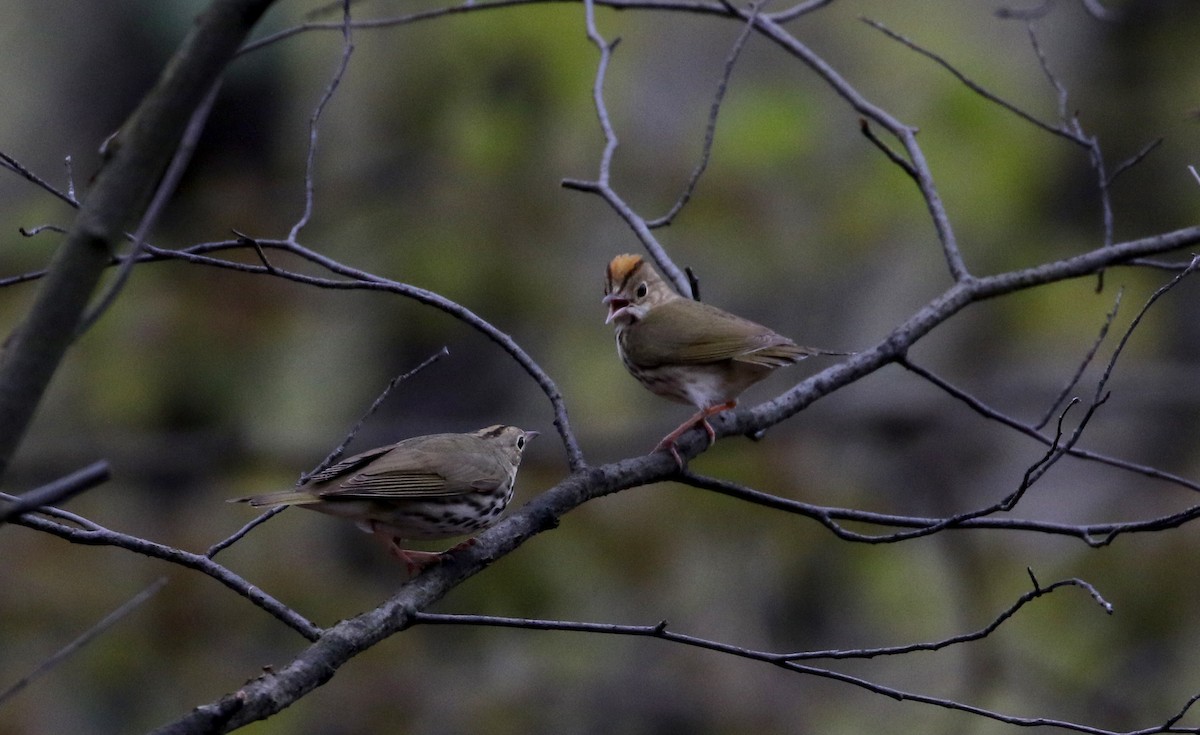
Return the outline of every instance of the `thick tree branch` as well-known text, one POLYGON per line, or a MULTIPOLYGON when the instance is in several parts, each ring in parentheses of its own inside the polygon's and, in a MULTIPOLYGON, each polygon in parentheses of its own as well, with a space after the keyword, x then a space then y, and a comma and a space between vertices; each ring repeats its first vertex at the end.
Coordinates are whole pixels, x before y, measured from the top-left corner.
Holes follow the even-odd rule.
POLYGON ((51 378, 76 333, 81 316, 127 225, 137 216, 171 156, 192 115, 271 0, 215 0, 201 16, 158 81, 108 149, 107 158, 66 240, 56 253, 25 321, 12 335, 0 358, 0 476, 6 470, 51 378))

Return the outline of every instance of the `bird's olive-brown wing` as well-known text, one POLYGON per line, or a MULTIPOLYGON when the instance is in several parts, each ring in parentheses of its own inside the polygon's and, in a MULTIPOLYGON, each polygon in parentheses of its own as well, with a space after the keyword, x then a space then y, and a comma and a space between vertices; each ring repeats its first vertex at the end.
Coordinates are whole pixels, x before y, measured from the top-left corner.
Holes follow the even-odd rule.
POLYGON ((322 500, 355 499, 389 500, 448 497, 499 486, 505 478, 503 468, 497 460, 494 450, 482 440, 465 434, 442 434, 415 438, 398 443, 370 460, 341 475, 318 493, 322 500))
POLYGON ((385 454, 399 445, 386 445, 357 454, 343 460, 309 477, 306 484, 313 485, 324 483, 341 478, 345 478, 367 465, 373 460, 385 454))
POLYGON ((623 336, 623 349, 630 360, 643 367, 654 367, 662 365, 710 363, 733 359, 775 366, 793 362, 808 353, 784 337, 763 326, 710 305, 685 299, 677 299, 651 309, 644 318, 628 329, 623 336))

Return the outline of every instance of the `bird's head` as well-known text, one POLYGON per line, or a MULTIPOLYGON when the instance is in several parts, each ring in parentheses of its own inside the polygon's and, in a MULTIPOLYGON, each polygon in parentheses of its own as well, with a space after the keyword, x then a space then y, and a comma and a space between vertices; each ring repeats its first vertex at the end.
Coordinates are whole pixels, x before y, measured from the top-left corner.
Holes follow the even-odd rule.
POLYGON ((605 323, 615 322, 619 325, 628 325, 641 319, 652 308, 677 296, 655 270, 639 256, 630 254, 617 255, 608 265, 605 282, 605 295, 601 301, 610 309, 605 323))

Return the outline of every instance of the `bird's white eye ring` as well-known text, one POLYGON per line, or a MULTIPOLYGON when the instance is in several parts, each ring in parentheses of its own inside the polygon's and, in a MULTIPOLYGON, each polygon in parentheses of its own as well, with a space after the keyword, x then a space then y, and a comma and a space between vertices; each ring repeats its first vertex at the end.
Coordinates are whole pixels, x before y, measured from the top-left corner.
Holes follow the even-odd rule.
POLYGON ((648 292, 648 287, 647 283, 643 282, 638 285, 636 292, 636 297, 640 299, 645 297, 648 292))
POLYGON ((516 447, 519 450, 523 450, 526 444, 526 438, 523 434, 517 438, 516 447))

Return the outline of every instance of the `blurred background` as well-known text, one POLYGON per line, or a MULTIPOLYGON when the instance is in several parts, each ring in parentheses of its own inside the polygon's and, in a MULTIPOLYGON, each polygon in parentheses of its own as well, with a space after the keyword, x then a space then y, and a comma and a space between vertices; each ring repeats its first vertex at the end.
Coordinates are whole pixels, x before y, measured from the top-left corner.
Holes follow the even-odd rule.
MULTIPOLYGON (((843 543, 816 524, 672 484, 638 488, 588 504, 450 594, 435 610, 653 625, 763 650, 854 648, 937 640, 984 626, 1030 587, 1026 566, 1044 583, 1071 576, 1090 580, 1117 608, 1109 617, 1081 591, 1066 589, 1027 608, 987 640, 946 650, 832 666, 883 684, 1003 711, 1124 730, 1160 724, 1200 689, 1191 654, 1200 641, 1195 528, 1124 538, 1099 551, 1072 539, 996 531, 953 532, 890 546, 843 543)), ((689 409, 650 396, 620 367, 599 300, 606 261, 640 245, 600 198, 561 188, 562 178, 594 178, 603 143, 590 96, 598 53, 585 37, 582 5, 563 3, 464 14, 403 27, 355 32, 351 65, 321 123, 313 219, 300 241, 343 263, 446 295, 512 335, 559 383, 588 460, 594 465, 647 452, 689 409)), ((415 435, 510 423, 544 432, 521 467, 517 504, 554 484, 567 470, 546 397, 501 349, 445 314, 390 294, 326 290, 228 271, 167 262, 138 268, 116 306, 70 351, 3 486, 18 493, 106 457, 115 479, 71 502, 68 508, 110 528, 200 552, 255 516, 224 498, 285 488, 333 448, 389 381, 446 345, 451 355, 399 387, 361 432, 351 452, 415 435)), ((860 134, 857 115, 805 66, 759 36, 751 38, 730 80, 709 167, 688 207, 659 237, 676 261, 699 274, 704 299, 765 323, 803 343, 847 351, 871 346, 950 283, 925 206, 911 182, 860 134)), ((413 629, 364 653, 303 701, 248 733, 999 733, 1011 727, 733 658, 641 639, 446 627, 413 629)), ((1067 257, 1103 243, 1102 214, 1086 152, 979 98, 942 69, 859 21, 869 16, 943 56, 975 82, 1051 124, 1059 106, 1022 22, 995 18, 1000 2, 841 0, 786 26, 872 101, 921 131, 919 135, 972 272, 982 275, 1067 257)), ((209 578, 121 550, 75 546, 21 527, 0 527, 0 685, 2 689, 163 574, 170 582, 153 600, 0 709, 2 734, 145 731, 237 687, 264 666, 286 664, 305 641, 209 578)), ((984 420, 906 371, 890 367, 820 401, 754 443, 730 438, 694 461, 693 468, 811 503, 914 515, 952 514, 994 502, 1014 489, 1045 448, 984 420)), ((1195 225, 1200 191, 1185 166, 1198 161, 1200 5, 1186 0, 1111 3, 1120 18, 1102 23, 1076 2, 1056 2, 1036 25, 1040 46, 1086 132, 1100 137, 1109 171, 1158 137, 1165 142, 1113 187, 1117 241, 1195 225)), ((0 149, 61 188, 68 155, 81 192, 97 166, 97 148, 136 105, 205 3, 15 1, 1 30, 0 149)), ((308 119, 341 56, 340 33, 302 33, 234 63, 189 173, 152 241, 178 248, 232 236, 283 237, 301 213, 308 119)), ((597 10, 601 31, 619 43, 604 90, 620 142, 613 169, 614 187, 647 218, 667 211, 699 159, 710 103, 740 23, 700 15, 597 10)), ((1170 273, 1122 268, 1091 277, 973 306, 924 339, 910 357, 1016 418, 1036 421, 1076 369, 1123 287, 1117 333, 1170 273)), ((1082 445, 1188 477, 1197 476, 1197 293, 1194 278, 1160 301, 1134 336, 1082 445)), ((403 583, 403 570, 350 523, 288 510, 217 559, 322 626, 374 607, 403 583)), ((1194 505, 1190 491, 1092 464, 1062 461, 1012 515, 1074 523, 1146 519, 1194 505)), ((0 178, 0 276, 44 266, 61 237, 21 237, 17 228, 72 222, 69 208, 7 171, 0 178)), ((764 401, 829 363, 813 359, 752 388, 742 403, 764 401)), ((0 318, 7 333, 26 312, 35 286, 0 289, 0 318)), ((302 22, 316 3, 278 2, 254 37, 302 22)), ((432 6, 423 2, 360 2, 356 17, 386 17, 432 6)), ((1090 370, 1077 392, 1089 397, 1098 371, 1090 370)))

